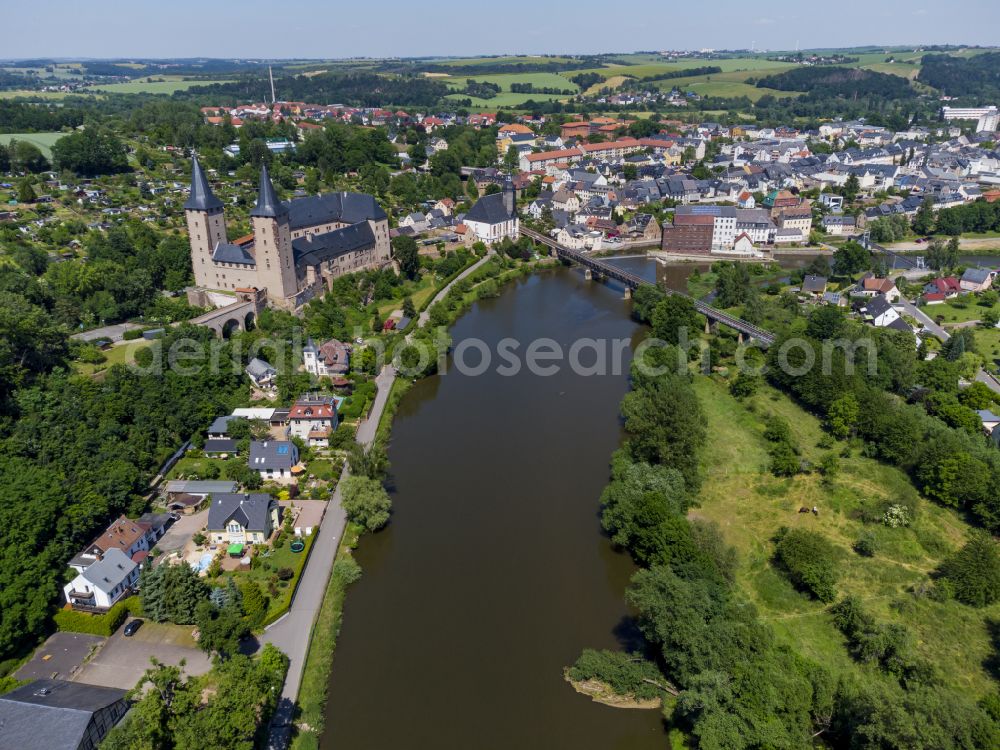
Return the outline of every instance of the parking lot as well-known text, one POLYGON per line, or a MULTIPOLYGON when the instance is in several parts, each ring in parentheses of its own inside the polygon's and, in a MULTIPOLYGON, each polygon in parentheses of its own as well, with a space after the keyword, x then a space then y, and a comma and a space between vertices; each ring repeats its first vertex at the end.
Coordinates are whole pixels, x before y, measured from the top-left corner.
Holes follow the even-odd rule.
POLYGON ((154 657, 162 663, 177 666, 183 659, 186 663, 184 669, 186 674, 199 675, 208 672, 211 666, 210 656, 198 649, 191 634, 193 627, 154 623, 147 620, 132 637, 124 637, 121 627, 79 672, 74 679, 79 682, 110 687, 130 688, 135 686, 144 673, 151 665, 150 658, 154 657))
POLYGON ((75 671, 81 667, 88 656, 107 639, 98 636, 64 632, 52 634, 35 653, 30 660, 15 673, 15 677, 19 680, 46 678, 71 679, 75 671))
POLYGON ((189 515, 180 515, 177 521, 173 523, 156 545, 157 550, 162 553, 164 558, 175 552, 182 551, 194 535, 203 528, 207 520, 208 509, 189 515))

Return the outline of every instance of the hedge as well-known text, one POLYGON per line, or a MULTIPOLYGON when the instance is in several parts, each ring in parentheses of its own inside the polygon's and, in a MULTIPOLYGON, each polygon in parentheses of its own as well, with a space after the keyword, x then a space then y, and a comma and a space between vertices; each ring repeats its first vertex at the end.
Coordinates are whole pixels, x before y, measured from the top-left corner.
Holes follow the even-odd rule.
POLYGON ((138 596, 132 596, 117 603, 109 609, 107 613, 99 615, 71 609, 63 609, 58 611, 54 618, 58 631, 83 633, 107 637, 111 636, 123 623, 129 614, 138 616, 142 614, 141 604, 138 596))

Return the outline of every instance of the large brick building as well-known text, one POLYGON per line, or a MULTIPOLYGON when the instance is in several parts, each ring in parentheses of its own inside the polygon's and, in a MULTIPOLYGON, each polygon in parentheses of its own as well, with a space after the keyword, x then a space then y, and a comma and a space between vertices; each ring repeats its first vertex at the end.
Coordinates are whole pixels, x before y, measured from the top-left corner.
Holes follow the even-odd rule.
POLYGON ((270 304, 292 310, 327 289, 333 278, 344 274, 383 266, 391 261, 388 217, 371 195, 345 192, 311 196, 283 202, 278 199, 266 168, 262 167, 256 204, 250 215, 253 234, 235 242, 228 241, 222 200, 214 195, 196 158, 193 162, 190 197, 185 205, 195 284, 202 290, 256 289, 265 291, 270 304))

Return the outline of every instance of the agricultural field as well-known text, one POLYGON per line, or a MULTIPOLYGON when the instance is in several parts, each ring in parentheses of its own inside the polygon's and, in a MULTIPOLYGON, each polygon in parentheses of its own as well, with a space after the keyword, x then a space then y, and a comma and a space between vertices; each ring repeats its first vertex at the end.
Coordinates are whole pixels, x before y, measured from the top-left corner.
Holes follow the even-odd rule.
POLYGON ((51 100, 56 101, 64 99, 69 96, 87 96, 89 92, 81 90, 73 92, 50 92, 25 89, 17 89, 0 91, 0 99, 29 98, 33 100, 51 100))
POLYGON ((529 100, 544 101, 565 99, 568 95, 556 94, 524 93, 513 93, 509 90, 512 83, 530 83, 539 88, 553 88, 564 90, 578 91, 578 86, 562 75, 554 73, 515 73, 513 74, 488 74, 472 76, 462 75, 447 77, 433 76, 454 89, 464 88, 466 80, 494 83, 502 87, 502 92, 492 99, 483 99, 459 94, 451 95, 451 98, 470 98, 474 106, 489 108, 517 106, 529 100))
POLYGON ((8 134, 0 134, 0 143, 5 145, 13 140, 29 142, 38 147, 47 158, 51 158, 51 148, 54 143, 67 134, 62 132, 48 132, 44 133, 8 134))
POLYGON ((177 91, 187 89, 193 86, 211 85, 228 81, 215 79, 211 80, 183 80, 176 77, 156 75, 153 80, 141 79, 121 83, 107 84, 98 84, 88 88, 88 91, 96 91, 121 94, 172 94, 177 91))
POLYGON ((962 545, 969 527, 958 514, 921 499, 905 473, 865 457, 854 447, 843 457, 844 442, 825 449, 818 445, 825 435, 819 422, 785 395, 766 387, 742 404, 733 398, 720 380, 698 377, 695 386, 707 419, 710 439, 702 461, 705 474, 700 506, 691 509, 691 517, 717 522, 724 537, 738 552, 737 585, 773 628, 778 639, 804 655, 822 663, 836 675, 863 669, 848 655, 843 638, 823 604, 802 594, 772 565, 773 537, 780 527, 804 528, 821 533, 839 550, 841 577, 837 585, 839 596, 855 594, 878 620, 905 625, 914 633, 918 653, 938 668, 946 683, 981 697, 995 688, 983 665, 993 653, 987 623, 1000 615, 1000 604, 977 611, 954 601, 938 602, 912 593, 912 587, 923 583, 945 556, 962 545), (831 451, 841 455, 839 472, 828 480, 813 472, 789 478, 773 477, 768 470, 769 459, 763 434, 765 415, 776 414, 788 423, 805 460, 814 464, 831 451), (865 523, 861 514, 876 512, 886 502, 918 503, 915 520, 906 528, 891 528, 876 521, 865 523), (873 557, 861 557, 851 548, 862 533, 872 534, 878 549, 873 557), (820 513, 799 513, 800 508, 815 506, 820 513))
POLYGON ((572 62, 573 58, 562 56, 526 56, 479 57, 473 58, 428 58, 419 62, 436 65, 459 67, 481 65, 540 64, 553 63, 567 63, 572 62))

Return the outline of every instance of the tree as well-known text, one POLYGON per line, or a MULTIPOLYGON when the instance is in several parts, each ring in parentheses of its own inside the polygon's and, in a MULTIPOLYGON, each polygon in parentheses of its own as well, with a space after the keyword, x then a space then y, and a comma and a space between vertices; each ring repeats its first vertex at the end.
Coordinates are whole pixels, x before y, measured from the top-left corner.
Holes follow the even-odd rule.
POLYGON ((754 375, 746 372, 739 372, 730 384, 730 393, 736 398, 741 399, 748 398, 754 395, 757 391, 762 382, 762 378, 758 375, 754 375))
POLYGON ((144 569, 141 575, 140 593, 144 613, 155 622, 169 621, 179 624, 191 624, 195 622, 198 605, 206 599, 209 589, 188 564, 178 565, 161 565, 151 569, 144 569))
POLYGON ((856 199, 860 191, 860 181, 856 174, 852 173, 848 177, 842 189, 843 196, 846 202, 851 203, 856 199))
POLYGON ((668 295, 657 304, 652 316, 652 328, 654 336, 671 344, 679 344, 682 338, 686 340, 694 340, 700 331, 700 317, 695 308, 693 301, 688 298, 677 295, 668 295))
POLYGON ((913 222, 913 231, 919 235, 925 235, 930 234, 933 229, 934 223, 934 212, 933 208, 934 202, 932 196, 927 196, 921 203, 915 214, 913 222))
POLYGON ((518 169, 520 161, 520 153, 515 145, 508 146, 508 148, 504 156, 503 167, 511 174, 515 173, 518 169))
POLYGON ((392 245, 393 255, 399 265, 401 274, 408 279, 416 279, 419 274, 420 264, 418 246, 416 242, 412 237, 405 235, 396 236, 392 241, 392 245))
POLYGON ((800 529, 784 530, 776 547, 776 559, 794 585, 805 590, 822 601, 829 602, 836 598, 836 583, 839 576, 836 551, 832 544, 823 536, 816 532, 800 529))
POLYGON ((53 144, 52 149, 54 164, 60 169, 68 169, 78 174, 92 176, 130 171, 127 159, 125 146, 114 134, 100 128, 89 127, 61 138, 53 144))
POLYGON ((240 587, 243 612, 249 627, 253 629, 260 627, 263 623, 267 613, 268 601, 255 581, 247 580, 240 587))
POLYGON ((357 443, 353 443, 349 457, 350 466, 353 474, 371 479, 380 479, 385 476, 389 468, 388 455, 383 441, 378 439, 367 449, 357 443))
POLYGON ((342 482, 342 506, 350 519, 371 531, 376 531, 384 527, 388 522, 391 509, 391 501, 382 484, 377 480, 361 476, 352 475, 342 482))
POLYGON ((18 202, 27 204, 36 202, 37 198, 33 185, 30 179, 26 178, 18 182, 18 187, 17 198, 18 202))
POLYGON ((972 531, 965 545, 958 551, 947 558, 940 567, 940 574, 948 583, 957 600, 974 607, 985 607, 1000 599, 1000 553, 995 542, 989 534, 981 531, 972 531))
POLYGON ((936 270, 945 270, 954 267, 958 260, 958 254, 957 249, 952 242, 946 242, 938 238, 934 238, 928 247, 927 256, 927 264, 932 268, 936 270))
POLYGON ((834 258, 833 269, 835 274, 839 276, 851 276, 868 268, 871 263, 871 255, 863 246, 856 242, 850 240, 834 252, 834 258))
POLYGON ((847 393, 831 403, 827 413, 827 424, 832 434, 839 439, 845 439, 851 435, 857 423, 860 409, 857 399, 853 393, 847 393))
POLYGON ((199 631, 198 644, 201 649, 209 653, 215 653, 224 659, 238 652, 240 640, 249 634, 250 626, 243 618, 239 606, 231 602, 221 607, 215 606, 212 602, 205 600, 197 605, 195 620, 199 631))
POLYGON ((408 296, 404 299, 402 308, 404 316, 412 319, 417 316, 417 311, 415 306, 411 297, 408 296))

